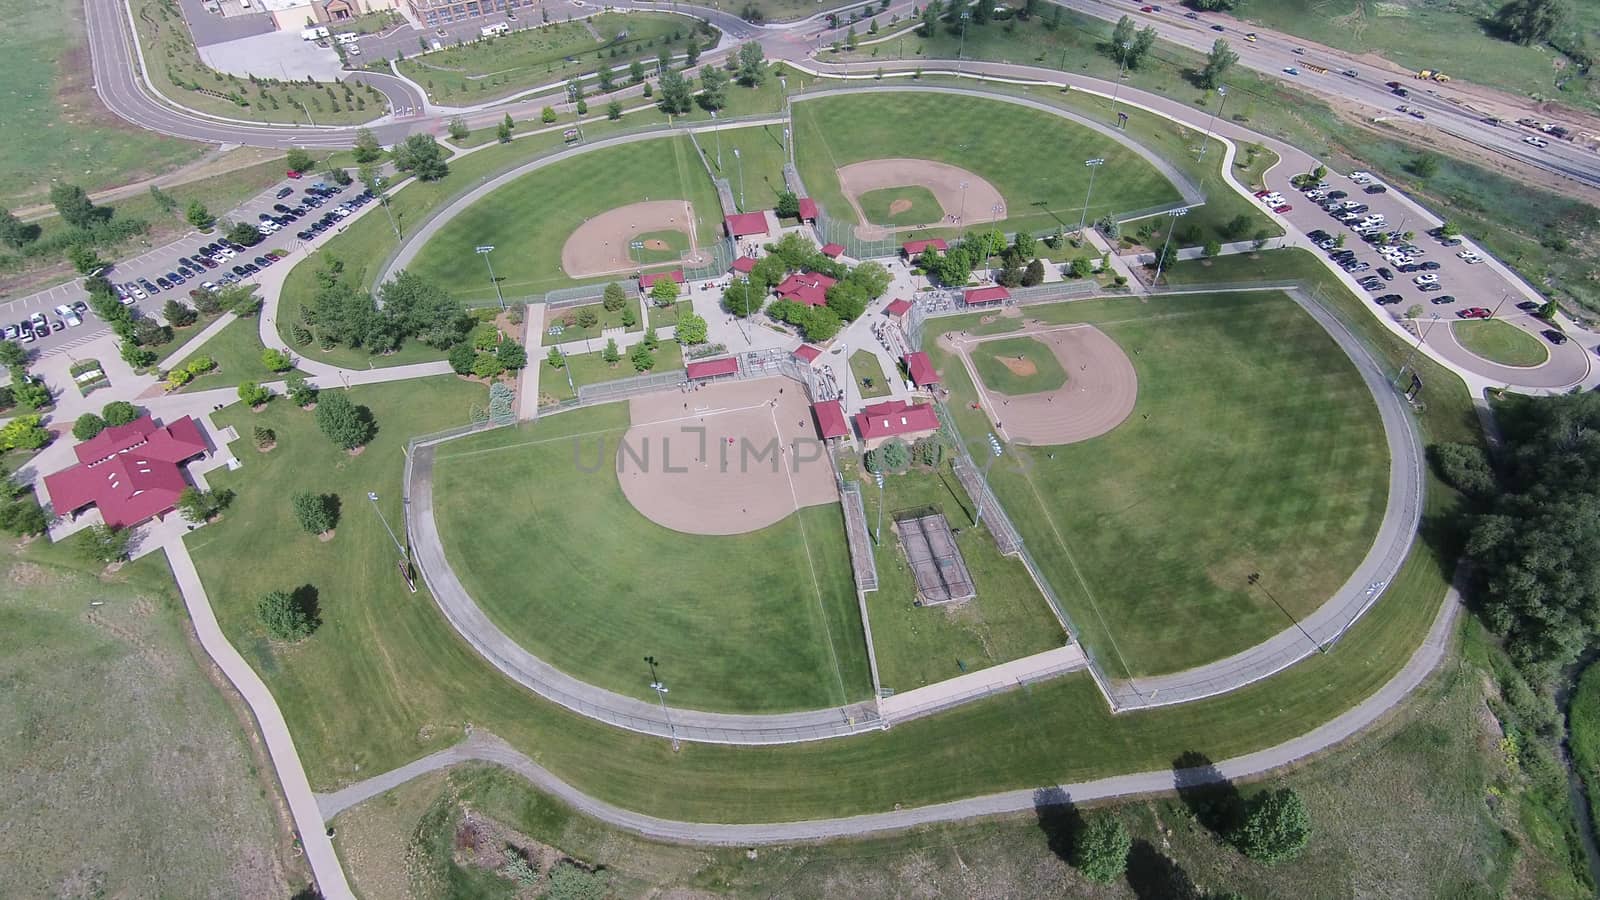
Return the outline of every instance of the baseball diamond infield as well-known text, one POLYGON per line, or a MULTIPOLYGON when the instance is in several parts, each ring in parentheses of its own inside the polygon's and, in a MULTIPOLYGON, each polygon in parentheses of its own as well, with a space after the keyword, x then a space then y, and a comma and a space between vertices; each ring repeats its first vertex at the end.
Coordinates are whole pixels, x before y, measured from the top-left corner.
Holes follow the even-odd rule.
POLYGON ((590 218, 573 231, 563 246, 561 254, 562 269, 570 277, 579 278, 633 271, 642 267, 630 254, 630 243, 641 235, 677 230, 688 235, 690 248, 682 260, 697 265, 705 261, 694 240, 694 209, 688 200, 660 200, 635 203, 613 209, 590 218))
POLYGON ((1120 425, 1133 412, 1138 392, 1137 376, 1132 363, 1119 345, 1099 329, 1089 325, 1032 326, 1005 334, 983 337, 947 333, 938 338, 946 348, 956 352, 978 390, 983 405, 996 430, 1010 441, 1032 445, 1061 445, 1087 440, 1105 434, 1120 425), (1069 376, 1066 384, 1054 390, 1012 396, 986 387, 969 354, 984 343, 1016 339, 1023 334, 1047 346, 1069 376))
POLYGON ((617 452, 618 480, 624 495, 641 514, 657 524, 683 533, 713 535, 741 534, 774 525, 801 508, 839 501, 831 460, 815 437, 804 389, 784 378, 702 384, 692 389, 644 395, 629 400, 630 425, 617 452))
MULTIPOLYGON (((1005 199, 994 185, 970 171, 956 166, 925 159, 892 158, 873 160, 846 165, 836 170, 839 183, 861 225, 856 228, 857 235, 866 240, 877 239, 901 229, 871 222, 861 205, 860 197, 874 191, 899 187, 921 187, 931 192, 943 210, 946 221, 920 224, 937 226, 1000 221, 1006 218, 1005 199)), ((908 229, 922 226, 908 225, 908 229)))

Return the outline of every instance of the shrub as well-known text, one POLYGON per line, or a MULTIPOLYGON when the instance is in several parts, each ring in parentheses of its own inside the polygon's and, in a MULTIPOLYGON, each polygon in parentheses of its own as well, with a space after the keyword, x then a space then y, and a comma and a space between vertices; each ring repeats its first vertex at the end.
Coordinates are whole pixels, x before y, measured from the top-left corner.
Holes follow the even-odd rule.
POLYGON ((263 366, 273 373, 284 373, 293 367, 293 363, 287 354, 274 348, 265 348, 260 356, 263 366))
POLYGON ((124 401, 113 401, 104 406, 101 414, 108 426, 115 426, 128 424, 138 419, 141 414, 140 410, 130 402, 124 401))
POLYGON ((466 343, 461 343, 452 348, 447 358, 450 366, 455 373, 461 375, 466 375, 472 372, 477 353, 474 347, 466 343))
POLYGON ((255 445, 259 448, 265 448, 276 443, 276 436, 274 430, 270 428, 262 426, 255 426, 253 430, 253 438, 255 445))
POLYGON ((1262 792, 1253 799, 1245 820, 1233 837, 1233 841, 1244 854, 1254 859, 1271 864, 1299 855, 1308 842, 1311 828, 1308 812, 1297 793, 1289 788, 1262 792))
POLYGON ((505 367, 494 354, 485 353, 476 355, 472 368, 472 375, 483 378, 492 378, 502 373, 505 367))
POLYGON ((286 392, 290 399, 298 406, 304 407, 316 401, 318 396, 318 389, 310 385, 303 374, 296 372, 290 374, 286 380, 286 392))
POLYGON ((1126 871, 1128 857, 1132 844, 1131 837, 1123 824, 1111 814, 1100 814, 1089 819, 1074 838, 1072 845, 1071 860, 1087 879, 1100 884, 1109 884, 1126 871))
POLYGON ((270 390, 256 382, 244 382, 238 386, 238 395, 240 400, 250 407, 260 407, 269 401, 271 397, 270 390))
POLYGON ((309 636, 318 624, 302 602, 293 595, 282 591, 273 591, 260 598, 257 607, 258 617, 270 635, 280 640, 297 641, 309 636))
POLYGON ((86 441, 92 439, 107 427, 103 418, 93 413, 84 413, 77 418, 72 429, 73 436, 80 441, 86 441))

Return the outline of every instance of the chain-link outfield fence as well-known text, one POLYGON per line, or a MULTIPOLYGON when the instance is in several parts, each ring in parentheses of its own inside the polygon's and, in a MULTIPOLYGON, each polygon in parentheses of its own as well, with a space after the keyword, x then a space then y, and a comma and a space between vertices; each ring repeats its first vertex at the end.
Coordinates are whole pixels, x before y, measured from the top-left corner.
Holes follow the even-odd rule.
POLYGON ((864 502, 860 482, 840 480, 840 491, 848 542, 857 590, 864 593, 878 590, 879 585, 870 531, 864 509, 864 502))
POLYGON ((735 241, 721 232, 714 242, 697 247, 707 261, 697 266, 684 265, 685 281, 691 283, 703 280, 710 280, 721 277, 729 272, 736 257, 735 241))
POLYGON ((579 385, 577 389, 579 400, 586 404, 602 403, 680 387, 688 381, 685 369, 645 374, 593 384, 579 385))

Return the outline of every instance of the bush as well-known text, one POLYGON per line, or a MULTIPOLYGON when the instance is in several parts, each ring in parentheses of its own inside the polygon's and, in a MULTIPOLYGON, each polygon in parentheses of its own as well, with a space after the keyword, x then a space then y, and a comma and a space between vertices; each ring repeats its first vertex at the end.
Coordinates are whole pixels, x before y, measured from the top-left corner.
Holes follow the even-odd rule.
POLYGON ((889 441, 881 447, 883 464, 889 471, 899 471, 908 467, 911 460, 911 452, 909 447, 902 441, 897 438, 889 441))
POLYGON ((293 367, 293 363, 286 353, 274 348, 265 348, 262 353, 261 358, 263 366, 273 373, 284 373, 293 367))
POLYGON ((0 529, 17 536, 26 537, 42 534, 47 531, 50 523, 49 518, 32 494, 25 491, 25 495, 17 499, 0 502, 0 529))
POLYGON ((472 372, 477 353, 474 347, 466 343, 461 343, 452 348, 448 356, 448 362, 454 372, 460 375, 466 375, 472 372))
POLYGON ((494 354, 484 353, 476 356, 472 368, 472 374, 477 377, 484 378, 492 378, 501 374, 506 369, 494 354))
POLYGON ((269 401, 271 397, 270 390, 256 382, 244 382, 239 385, 238 394, 240 400, 250 407, 260 407, 269 401))
POLYGON ((130 402, 124 401, 113 401, 103 407, 101 415, 108 426, 116 426, 128 424, 140 418, 141 414, 140 410, 130 402))
POLYGON ((271 636, 280 640, 297 641, 309 636, 318 625, 313 615, 299 599, 287 592, 273 591, 260 598, 257 606, 258 618, 271 636))
POLYGON ((1132 844, 1131 838, 1123 823, 1107 812, 1090 818, 1073 838, 1070 860, 1088 880, 1101 884, 1109 884, 1126 871, 1128 857, 1132 844))
POLYGON ((78 546, 80 553, 91 561, 109 564, 125 560, 128 555, 128 550, 132 536, 131 530, 127 529, 112 528, 103 524, 93 525, 81 532, 78 546))
POLYGON ((41 426, 42 417, 38 415, 22 415, 13 418, 0 428, 0 452, 15 449, 35 450, 44 446, 50 441, 50 432, 41 426))
POLYGON ((263 426, 255 426, 253 430, 253 440, 258 449, 263 449, 275 444, 276 440, 276 436, 273 429, 263 426))
POLYGON ((299 492, 291 496, 291 506, 297 521, 304 530, 311 534, 324 534, 335 529, 338 515, 338 499, 331 495, 320 495, 308 492, 299 492))
POLYGON ((106 423, 103 418, 93 413, 84 413, 77 418, 72 429, 73 436, 80 441, 86 441, 92 439, 107 427, 106 423))
POLYGON ((303 374, 296 372, 289 375, 286 381, 286 392, 290 399, 298 406, 304 407, 316 401, 318 396, 318 389, 310 385, 303 374))
POLYGON ((1476 445, 1453 443, 1442 443, 1429 448, 1441 477, 1455 488, 1470 496, 1487 497, 1496 491, 1495 475, 1482 448, 1476 445))
POLYGON ((1271 864, 1291 858, 1299 854, 1308 843, 1311 827, 1307 810, 1296 792, 1289 788, 1261 792, 1252 801, 1245 820, 1234 836, 1234 842, 1243 853, 1253 859, 1271 864))

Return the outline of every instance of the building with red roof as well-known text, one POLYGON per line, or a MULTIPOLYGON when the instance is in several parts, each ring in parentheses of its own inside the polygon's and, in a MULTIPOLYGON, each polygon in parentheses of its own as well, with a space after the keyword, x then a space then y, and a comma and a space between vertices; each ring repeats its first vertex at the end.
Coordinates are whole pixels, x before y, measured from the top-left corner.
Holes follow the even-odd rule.
POLYGON ((793 351, 793 356, 809 365, 822 355, 822 349, 806 344, 802 344, 793 351))
POLYGON ((791 274, 775 288, 775 292, 780 298, 799 302, 811 306, 826 306, 826 290, 838 282, 836 278, 820 273, 804 272, 791 274))
POLYGON ((867 406, 854 416, 856 430, 867 445, 873 445, 894 437, 918 436, 938 430, 940 423, 934 406, 930 404, 914 404, 908 401, 890 400, 867 406))
POLYGON ((769 231, 766 214, 762 212, 753 212, 728 216, 725 220, 725 226, 730 236, 736 239, 748 236, 759 235, 767 235, 769 231))
POLYGON ((897 318, 903 316, 910 311, 913 305, 911 301, 903 298, 897 298, 889 303, 885 308, 885 313, 892 318, 897 318))
POLYGON ((731 267, 733 271, 740 274, 747 275, 752 272, 757 260, 749 256, 741 256, 734 261, 731 267))
POLYGON ((809 198, 803 197, 798 199, 799 219, 803 222, 814 222, 819 216, 819 210, 815 201, 809 198))
POLYGON ((56 515, 75 516, 90 504, 98 508, 105 523, 114 528, 130 527, 172 511, 187 484, 180 466, 210 450, 197 422, 188 415, 165 426, 158 426, 148 414, 133 422, 104 429, 99 435, 72 448, 80 463, 45 477, 45 486, 56 515))
POLYGON ((938 384, 940 380, 928 354, 923 351, 915 351, 905 356, 904 361, 911 379, 916 386, 925 388, 938 384))
POLYGON ((834 399, 813 404, 811 408, 816 422, 820 438, 824 440, 846 437, 851 433, 841 401, 834 399))
POLYGON ((686 374, 689 380, 702 380, 719 378, 737 375, 739 371, 738 357, 726 357, 689 363, 686 368, 686 374))
POLYGON ((668 271, 642 274, 638 279, 642 290, 649 290, 658 280, 669 279, 681 285, 685 283, 685 276, 682 267, 668 271))
POLYGON ((909 258, 918 256, 930 247, 942 253, 948 250, 948 243, 942 237, 922 240, 916 240, 905 242, 902 247, 903 253, 909 258))
POLYGON ((996 285, 994 286, 969 289, 964 292, 963 303, 968 306, 976 306, 998 304, 1010 299, 1009 290, 1003 286, 996 285))
POLYGON ((827 243, 820 248, 820 252, 826 257, 832 259, 836 259, 844 254, 845 249, 842 244, 834 243, 827 243))

